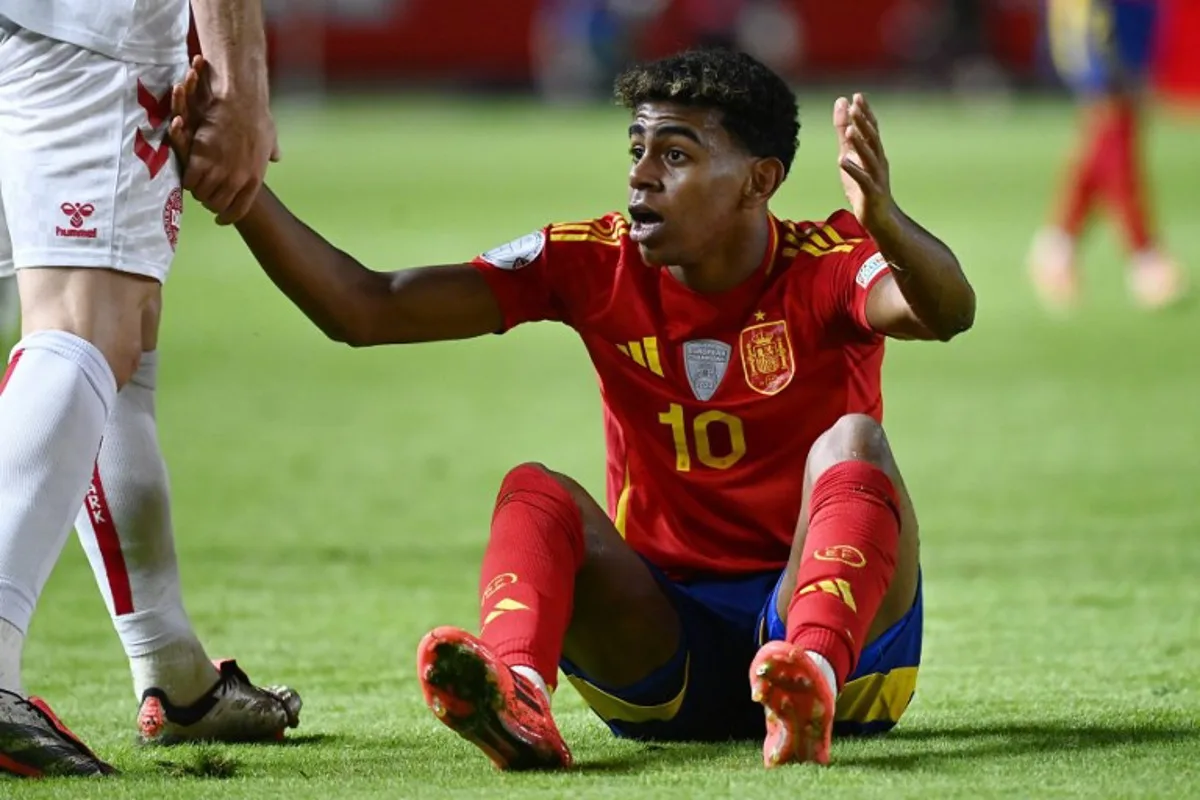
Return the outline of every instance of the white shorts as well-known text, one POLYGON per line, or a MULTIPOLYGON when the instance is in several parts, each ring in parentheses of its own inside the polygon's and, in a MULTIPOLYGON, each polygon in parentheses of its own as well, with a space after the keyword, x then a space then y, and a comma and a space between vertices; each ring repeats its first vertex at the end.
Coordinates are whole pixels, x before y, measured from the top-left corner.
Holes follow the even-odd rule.
POLYGON ((165 280, 174 254, 183 209, 179 167, 165 137, 170 117, 170 89, 184 74, 188 65, 162 66, 127 63, 20 29, 0 28, 0 278, 18 269, 41 267, 99 267, 165 280))

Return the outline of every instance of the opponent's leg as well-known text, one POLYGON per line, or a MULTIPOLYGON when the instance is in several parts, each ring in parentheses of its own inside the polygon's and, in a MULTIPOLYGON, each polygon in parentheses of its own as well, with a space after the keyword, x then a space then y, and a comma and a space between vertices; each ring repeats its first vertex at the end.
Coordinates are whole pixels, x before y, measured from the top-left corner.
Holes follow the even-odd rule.
POLYGON ((482 749, 500 768, 568 767, 572 758, 550 715, 549 700, 556 683, 559 660, 564 655, 600 681, 618 686, 636 682, 671 660, 680 645, 680 624, 676 611, 644 563, 622 539, 599 505, 572 479, 528 463, 511 471, 505 478, 498 497, 481 577, 481 632, 478 638, 454 628, 438 628, 426 636, 419 647, 418 666, 428 704, 442 721, 482 749))
POLYGON ((768 767, 792 761, 828 762, 837 693, 853 671, 864 647, 903 618, 913 605, 919 581, 919 544, 916 518, 881 425, 866 415, 846 415, 816 441, 806 467, 803 506, 787 570, 780 585, 776 610, 787 626, 787 640, 767 643, 760 651, 751 669, 752 695, 765 706, 768 727, 763 760, 768 767))
POLYGON ((178 181, 167 160, 142 163, 132 144, 142 130, 128 97, 166 77, 173 69, 117 62, 90 51, 6 26, 0 40, 0 196, 4 205, 9 265, 17 270, 23 334, 9 363, 7 383, 0 397, 0 621, 0 688, 7 690, 0 705, 0 769, 23 774, 94 773, 108 770, 32 698, 22 697, 19 669, 23 640, 38 597, 68 535, 83 498, 117 392, 135 370, 140 353, 142 313, 158 291, 171 256, 163 201, 178 181))
POLYGON ((148 304, 142 325, 143 352, 137 370, 117 396, 92 475, 90 488, 76 519, 76 529, 131 665, 135 693, 140 702, 138 721, 143 741, 162 743, 188 739, 251 740, 280 738, 286 728, 297 725, 301 698, 287 688, 258 689, 231 663, 215 665, 210 661, 189 620, 182 601, 172 525, 167 468, 158 441, 155 402, 158 365, 157 345, 161 297, 148 304))
MULTIPOLYGON (((106 270, 42 269, 25 269, 19 273, 24 333, 10 360, 0 400, 0 566, 0 688, 10 693, 15 708, 23 695, 19 671, 24 639, 38 598, 70 532, 72 521, 84 495, 106 421, 114 404, 119 380, 127 379, 140 348, 140 312, 149 297, 151 281, 106 270)), ((33 745, 19 743, 22 729, 15 716, 0 720, 0 754, 17 765, 32 766, 40 760, 29 753, 33 745)), ((42 718, 27 709, 30 720, 42 718)), ((53 764, 36 768, 55 770, 53 764)))

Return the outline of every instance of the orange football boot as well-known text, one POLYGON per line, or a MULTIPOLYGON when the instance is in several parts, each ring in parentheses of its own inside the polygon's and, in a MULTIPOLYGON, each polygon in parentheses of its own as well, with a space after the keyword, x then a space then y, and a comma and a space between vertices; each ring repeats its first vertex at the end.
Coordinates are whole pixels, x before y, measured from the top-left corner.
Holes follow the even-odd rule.
POLYGON ((835 707, 835 698, 826 679, 816 664, 802 649, 781 641, 771 641, 759 650, 750 667, 751 699, 764 705, 767 731, 763 747, 763 760, 767 769, 792 762, 829 763, 835 707))
POLYGON ((571 766, 572 756, 551 715, 549 705, 540 688, 505 664, 478 638, 463 630, 451 627, 439 627, 427 634, 418 646, 418 673, 426 703, 440 721, 480 749, 502 770, 560 769, 571 766))

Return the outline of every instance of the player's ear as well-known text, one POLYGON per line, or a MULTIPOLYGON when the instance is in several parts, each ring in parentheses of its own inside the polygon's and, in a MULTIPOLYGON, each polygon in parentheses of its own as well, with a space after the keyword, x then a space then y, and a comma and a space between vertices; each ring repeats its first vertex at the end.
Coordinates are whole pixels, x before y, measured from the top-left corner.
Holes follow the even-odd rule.
POLYGON ((749 208, 759 207, 766 204, 773 196, 781 185, 785 176, 785 171, 782 162, 776 158, 757 158, 752 162, 746 183, 743 200, 745 205, 749 208))

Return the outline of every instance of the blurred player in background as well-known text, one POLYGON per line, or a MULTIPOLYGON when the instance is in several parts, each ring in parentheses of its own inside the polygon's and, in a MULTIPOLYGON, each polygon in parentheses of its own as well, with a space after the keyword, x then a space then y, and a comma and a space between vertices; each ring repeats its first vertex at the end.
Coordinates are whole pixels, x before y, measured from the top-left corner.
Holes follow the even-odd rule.
POLYGON ((1080 97, 1082 138, 1067 175, 1063 196, 1049 225, 1036 236, 1029 261, 1033 282, 1044 304, 1060 311, 1075 305, 1080 291, 1077 258, 1078 246, 1095 205, 1103 199, 1111 206, 1129 251, 1128 287, 1136 303, 1151 310, 1170 304, 1183 294, 1185 287, 1183 272, 1164 250, 1152 222, 1145 195, 1145 172, 1141 157, 1139 137, 1143 114, 1139 95, 1152 64, 1158 12, 1157 0, 1047 0, 1046 16, 1054 65, 1068 86, 1080 97))
MULTIPOLYGON (((160 743, 196 738, 231 740, 276 738, 297 721, 300 699, 288 690, 258 690, 232 661, 212 665, 183 608, 171 526, 167 474, 156 432, 155 394, 161 289, 173 259, 182 211, 181 175, 166 138, 172 85, 187 69, 188 0, 0 0, 0 275, 17 274, 23 330, 0 384, 0 770, 23 776, 106 773, 112 771, 56 719, 43 701, 25 694, 20 670, 24 640, 39 595, 75 523, 131 664, 142 740, 160 743)), ((228 223, 241 217, 253 201, 276 140, 268 106, 264 35, 259 2, 193 0, 199 39, 214 64, 215 100, 205 111, 184 185, 228 223)))
MULTIPOLYGON (((833 731, 873 733, 892 727, 912 698, 920 656, 922 612, 917 519, 881 425, 881 368, 885 337, 948 340, 973 324, 975 296, 953 253, 895 206, 878 124, 865 98, 839 99, 834 108, 842 181, 852 209, 817 223, 782 221, 767 209, 794 161, 799 128, 795 98, 785 82, 752 57, 709 49, 634 68, 618 80, 617 96, 630 111, 629 219, 620 214, 543 228, 463 263, 375 273, 323 239, 266 190, 237 228, 270 278, 330 337, 358 346, 461 339, 498 333, 537 319, 561 321, 578 331, 601 378, 608 456, 608 512, 575 482, 538 464, 519 465, 502 480, 480 579, 481 635, 438 627, 418 646, 419 679, 435 714, 504 768, 566 767, 572 759, 549 711, 559 666, 595 711, 620 736, 664 740, 764 737, 764 764, 827 760, 833 731)), ((188 91, 177 90, 173 139, 182 155, 188 152, 186 97, 203 109, 203 84, 192 71, 188 91)))

